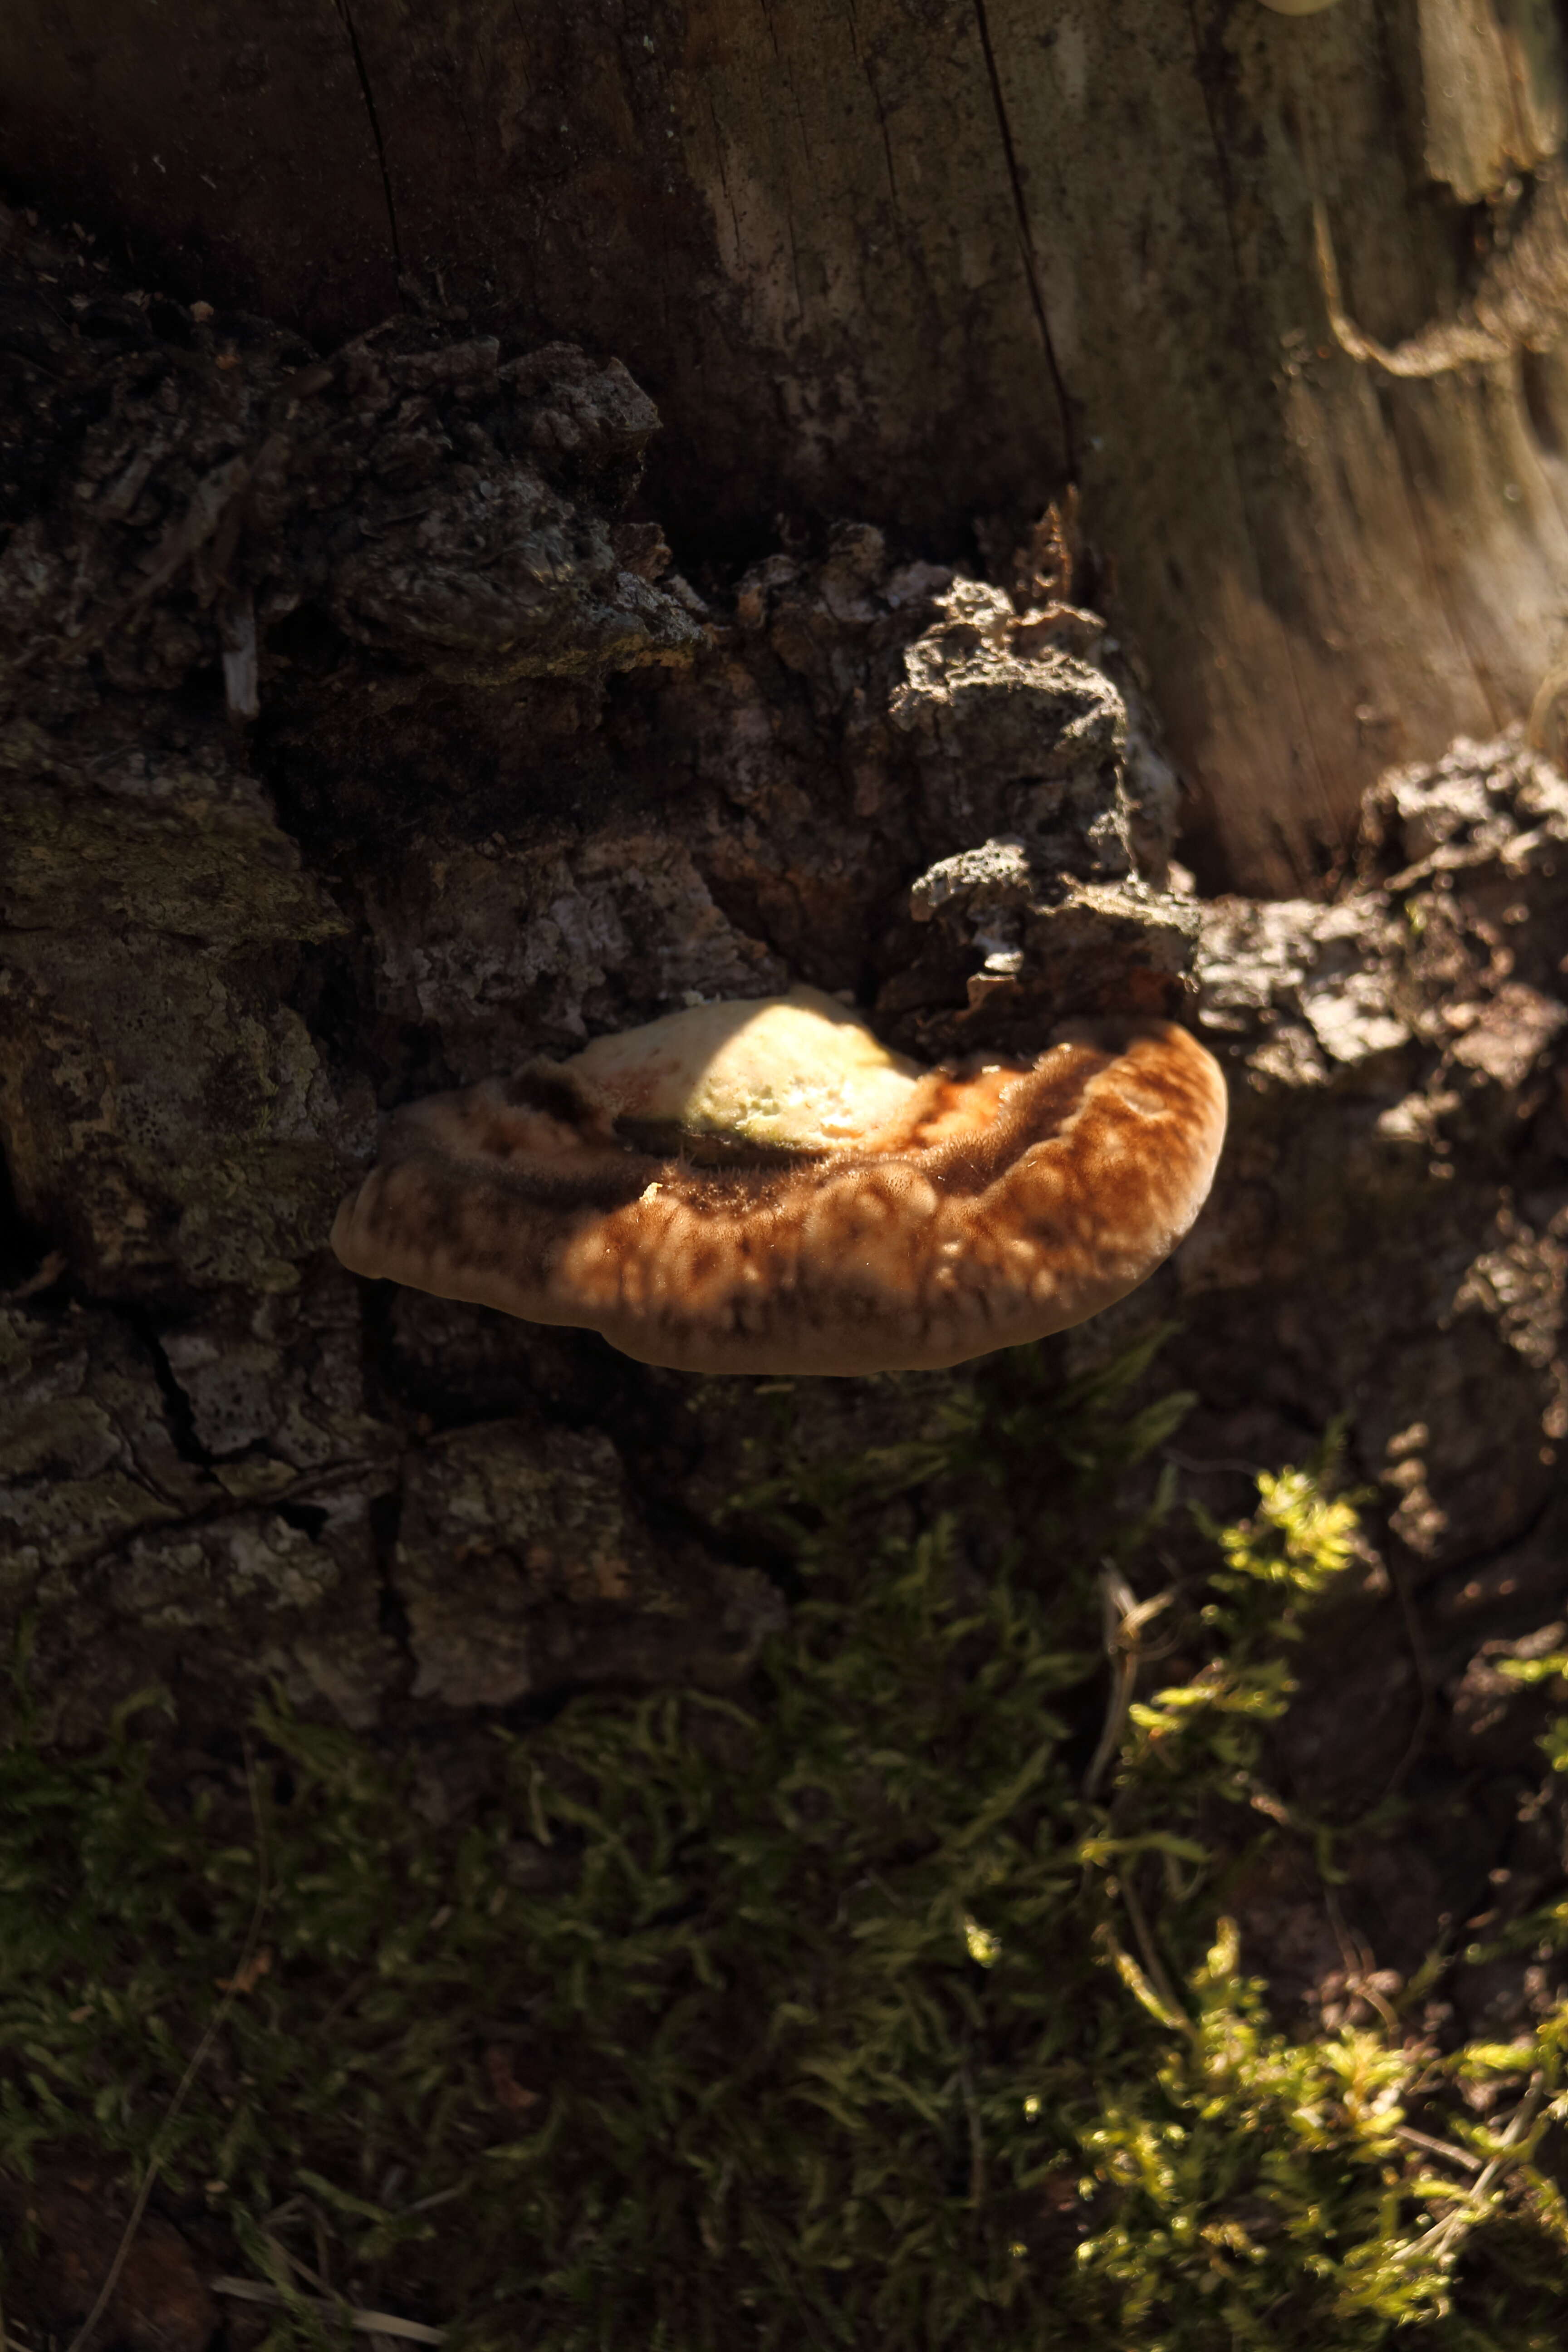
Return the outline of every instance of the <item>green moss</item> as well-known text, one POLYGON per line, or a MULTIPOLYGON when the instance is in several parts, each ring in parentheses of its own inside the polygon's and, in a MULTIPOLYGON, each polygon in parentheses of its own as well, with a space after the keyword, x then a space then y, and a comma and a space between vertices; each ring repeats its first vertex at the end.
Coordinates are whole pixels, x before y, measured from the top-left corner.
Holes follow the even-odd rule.
POLYGON ((743 1702, 692 1694, 576 1698, 547 1726, 496 1730, 494 1788, 458 1830, 431 1828, 417 1810, 418 1762, 273 1712, 258 1721, 248 1799, 220 1775, 167 1788, 140 1711, 99 1756, 60 1760, 17 1740, 0 1759, 0 2165, 89 2147, 138 2174, 155 2153, 174 2210, 221 2216, 251 2274, 288 2292, 275 2345, 334 2340, 299 2294, 302 2261, 358 2299, 448 2323, 459 2346, 583 2347, 1067 2346, 1088 2352, 1379 2347, 1405 2327, 1444 2352, 1546 2352, 1563 2273, 1562 2204, 1533 2158, 1561 2101, 1568 2021, 1557 2017, 1529 2044, 1413 2058, 1387 2030, 1291 2041, 1270 2023, 1225 1915, 1224 1875, 1259 1842, 1299 1834, 1258 1802, 1267 1725, 1289 1702, 1289 1647, 1304 1612, 1352 1556, 1355 1515, 1318 1468, 1266 1479, 1246 1525, 1207 1530, 1207 1582, 1164 1597, 1160 1636, 1194 1671, 1113 1714, 1114 1751, 1092 1754, 1107 1700, 1100 1579, 1125 1655, 1155 1620, 1122 1579, 1153 1586, 1169 1486, 1141 1514, 1117 1512, 1111 1491, 1180 1415, 1179 1399, 1134 1417, 1126 1402, 1148 1351, 1097 1381, 1054 1393, 1018 1359, 920 1447, 810 1468, 792 1454, 788 1394, 736 1513, 787 1550, 805 1592, 743 1702), (984 1577, 965 1563, 957 1519, 1035 1480, 1029 1538, 984 1577), (1497 2172, 1447 2168, 1399 2135, 1418 2067, 1424 2115, 1497 2172), (1476 2068, 1517 2080, 1509 2147, 1457 2095, 1476 2068), (218 2025, 180 2104, 170 2105, 216 2008, 218 2025), (1459 2265, 1483 2243, 1493 2255, 1458 2295, 1459 2265))

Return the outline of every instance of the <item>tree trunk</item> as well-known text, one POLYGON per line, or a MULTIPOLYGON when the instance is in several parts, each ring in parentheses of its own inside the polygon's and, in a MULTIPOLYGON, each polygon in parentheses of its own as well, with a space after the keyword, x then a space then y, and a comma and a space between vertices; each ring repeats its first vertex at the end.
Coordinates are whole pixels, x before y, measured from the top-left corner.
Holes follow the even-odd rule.
POLYGON ((1143 656, 1210 865, 1249 889, 1299 887, 1336 859, 1379 768, 1524 715, 1554 654, 1568 566, 1558 304, 1568 257, 1550 165, 1563 130, 1563 44, 1547 0, 1349 0, 1303 18, 1247 0, 1125 0, 1042 12, 1017 0, 821 0, 552 11, 470 1, 417 11, 374 0, 312 11, 17 0, 0 30, 6 152, 18 185, 113 234, 187 298, 249 305, 332 342, 397 306, 405 278, 483 319, 502 305, 536 330, 618 353, 655 397, 666 423, 649 496, 683 544, 744 543, 777 509, 859 516, 952 553, 977 515, 1023 520, 1071 477, 1114 583, 1114 618, 1143 656), (1312 211, 1317 204, 1355 324, 1422 371, 1400 373, 1330 329, 1312 211), (1489 321, 1468 346, 1443 330, 1489 321))
MULTIPOLYGON (((1515 729, 1553 660, 1568 565, 1558 295, 1567 281, 1557 19, 1523 0, 1350 0, 1301 18, 1243 1, 786 0, 584 7, 15 0, 0 20, 0 109, 17 214, 0 215, 0 1124, 13 1195, 0 1296, 0 1617, 41 1739, 86 1746, 149 1684, 169 1692, 188 1752, 219 1758, 263 1696, 427 1763, 432 1821, 471 1819, 495 1739, 574 1688, 737 1683, 799 1589, 761 1516, 732 1507, 778 1465, 778 1418, 823 1475, 847 1481, 964 1416, 1048 1429, 1058 1389, 1170 1327, 1153 1385, 1197 1399, 1168 1467, 1220 1516, 1344 1420, 1347 1475, 1372 1495, 1367 1553, 1309 1643, 1273 1765, 1300 1819, 1342 1822, 1331 1935, 1302 1832, 1279 1881, 1236 1883, 1246 1957, 1298 2025, 1354 1948, 1408 1976, 1455 1921, 1545 1899, 1548 1803, 1527 1666, 1559 1649, 1563 1505, 1568 784, 1515 729), (593 1339, 349 1277, 326 1247, 334 1206, 375 1149, 378 1113, 679 1008, 801 982, 855 998, 891 1044, 927 1058, 1037 1046, 1065 1014, 1165 1009, 1192 1022, 1232 1080, 1232 1138, 1204 1222, 1152 1283, 1039 1360, 866 1382, 693 1380, 633 1366, 593 1339), (1465 1792, 1500 1757, 1511 1776, 1479 1829, 1465 1792)), ((1040 1556, 1056 1456, 1026 1491, 942 1494, 961 1577, 1040 1556)), ((1525 1948, 1444 1981, 1468 2032, 1525 2033, 1554 1990, 1525 1948)), ((1074 1727, 1092 1754, 1105 1695, 1089 1685, 1074 1727)))

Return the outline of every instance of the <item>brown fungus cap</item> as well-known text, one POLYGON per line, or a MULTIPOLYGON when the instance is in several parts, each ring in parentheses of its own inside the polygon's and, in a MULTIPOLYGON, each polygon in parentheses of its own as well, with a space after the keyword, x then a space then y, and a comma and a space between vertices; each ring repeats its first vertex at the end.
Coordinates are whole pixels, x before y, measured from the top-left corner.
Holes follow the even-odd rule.
POLYGON ((349 1269, 548 1324, 592 1328, 636 1360, 689 1371, 846 1375, 950 1365, 1079 1323, 1132 1290, 1162 1263, 1191 1227, 1210 1187, 1226 1125, 1226 1086, 1216 1063, 1187 1032, 1163 1021, 1114 1020, 1067 1024, 1034 1062, 971 1062, 928 1071, 891 1053, 833 1001, 800 990, 785 999, 701 1007, 593 1045, 575 1058, 411 1105, 391 1121, 380 1161, 338 1213, 331 1244, 349 1269))

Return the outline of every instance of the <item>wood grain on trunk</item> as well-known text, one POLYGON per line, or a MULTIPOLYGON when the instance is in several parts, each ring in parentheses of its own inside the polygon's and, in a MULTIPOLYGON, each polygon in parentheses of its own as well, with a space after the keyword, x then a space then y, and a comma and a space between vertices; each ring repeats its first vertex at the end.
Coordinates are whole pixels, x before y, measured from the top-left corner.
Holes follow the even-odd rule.
POLYGON ((648 484, 652 506, 689 545, 760 543, 780 508, 864 516, 952 551, 978 514, 1035 512, 1071 473, 1187 782, 1206 866, 1251 889, 1290 889, 1333 866, 1364 785, 1384 765, 1521 716, 1557 650, 1568 584, 1563 364, 1538 320, 1532 347, 1408 381, 1335 341, 1313 246, 1313 204, 1328 220, 1350 317, 1388 348, 1454 316, 1530 223, 1536 175, 1563 134, 1563 45, 1546 0, 1352 0, 1297 18, 1241 0, 611 0, 562 13, 535 0, 342 0, 215 12, 193 0, 14 0, 0 28, 0 108, 12 186, 124 238, 143 268, 191 297, 243 301, 333 341, 395 307, 400 278, 441 305, 521 310, 533 328, 619 354, 657 399, 668 428, 648 484))

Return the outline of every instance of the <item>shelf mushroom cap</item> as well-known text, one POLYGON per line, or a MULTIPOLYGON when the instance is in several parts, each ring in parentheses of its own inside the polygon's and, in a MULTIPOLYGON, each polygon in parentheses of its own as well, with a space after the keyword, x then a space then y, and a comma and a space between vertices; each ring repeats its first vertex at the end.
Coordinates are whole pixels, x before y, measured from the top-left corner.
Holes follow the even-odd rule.
POLYGON ((929 1070, 884 1048, 865 1024, 832 1000, 801 989, 785 998, 701 1006, 595 1043, 567 1063, 533 1062, 512 1081, 490 1081, 409 1106, 390 1121, 380 1160, 337 1213, 331 1245, 349 1269, 542 1323, 592 1328, 635 1360, 687 1371, 847 1375, 950 1365, 1079 1323, 1140 1285, 1184 1237, 1207 1195, 1225 1135, 1226 1084, 1215 1059, 1179 1025, 1140 1018, 1069 1023, 1032 1062, 977 1059, 929 1070))

